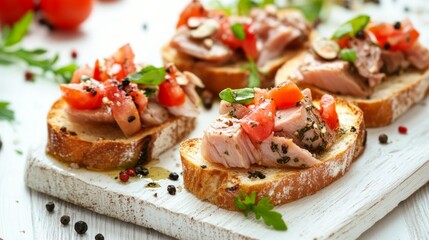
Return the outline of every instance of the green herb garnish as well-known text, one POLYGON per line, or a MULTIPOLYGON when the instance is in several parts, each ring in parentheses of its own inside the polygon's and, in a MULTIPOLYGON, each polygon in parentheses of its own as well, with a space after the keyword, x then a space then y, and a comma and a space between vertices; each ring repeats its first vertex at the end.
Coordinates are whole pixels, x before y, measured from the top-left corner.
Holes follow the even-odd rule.
POLYGON ((6 26, 3 28, 2 37, 0 40, 0 65, 8 65, 20 62, 24 62, 30 66, 41 69, 43 74, 48 73, 52 74, 57 81, 66 83, 70 81, 73 73, 77 67, 74 63, 63 67, 57 68, 53 65, 57 63, 59 56, 55 55, 52 57, 46 57, 47 50, 41 49, 28 50, 20 47, 19 44, 25 36, 32 22, 34 15, 34 13, 30 11, 25 15, 16 23, 10 28, 6 26))
POLYGON ((342 49, 340 52, 340 58, 344 60, 349 62, 353 62, 355 61, 357 57, 356 55, 356 51, 352 49, 342 49))
POLYGON ((18 149, 15 150, 15 151, 18 155, 22 155, 23 153, 23 151, 18 149))
POLYGON ((245 40, 246 36, 246 34, 242 25, 243 24, 237 23, 236 23, 231 26, 231 30, 236 38, 240 40, 245 40))
POLYGON ((313 22, 319 18, 322 10, 324 0, 309 0, 307 1, 302 1, 304 2, 300 5, 296 5, 292 7, 296 8, 302 12, 305 17, 308 21, 313 22))
POLYGON ((8 107, 10 103, 5 101, 0 101, 0 120, 13 121, 15 118, 14 111, 8 108, 8 107))
POLYGON ((248 86, 248 87, 252 88, 261 86, 260 85, 260 81, 259 72, 258 68, 253 60, 254 59, 249 58, 249 63, 242 66, 242 69, 247 70, 249 71, 248 86))
POLYGON ((166 73, 165 69, 163 67, 159 68, 150 65, 148 66, 143 68, 139 71, 132 74, 128 75, 129 80, 136 83, 140 84, 153 85, 158 85, 163 81, 164 81, 166 73))
POLYGON ((249 88, 235 89, 234 89, 229 88, 225 89, 218 94, 221 99, 231 103, 247 104, 251 103, 254 99, 254 96, 255 92, 253 88, 249 88))
POLYGON ((356 35, 356 33, 362 30, 366 27, 370 20, 370 17, 366 15, 360 15, 343 24, 335 31, 331 38, 332 39, 339 39, 346 35, 352 36, 356 35))
POLYGON ((256 193, 254 190, 250 195, 250 196, 242 192, 242 193, 235 198, 235 206, 239 209, 243 211, 245 216, 247 217, 249 212, 254 212, 257 220, 258 219, 262 218, 266 225, 271 226, 276 230, 286 231, 287 227, 283 219, 281 214, 277 212, 272 210, 275 207, 269 203, 270 199, 269 197, 261 198, 256 204, 256 193))
POLYGON ((266 5, 271 4, 275 4, 275 0, 258 0, 260 1, 254 0, 237 0, 228 5, 222 4, 220 0, 212 0, 211 5, 212 8, 221 10, 224 12, 228 15, 236 15, 247 16, 252 8, 257 7, 263 7, 266 5))

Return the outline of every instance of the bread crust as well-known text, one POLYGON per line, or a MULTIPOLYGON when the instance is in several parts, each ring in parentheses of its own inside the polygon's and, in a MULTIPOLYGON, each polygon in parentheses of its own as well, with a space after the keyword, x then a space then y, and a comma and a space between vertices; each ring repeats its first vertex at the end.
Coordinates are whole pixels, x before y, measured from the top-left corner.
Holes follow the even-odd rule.
POLYGON ((293 60, 289 61, 282 66, 277 73, 275 79, 276 86, 289 79, 294 81, 302 88, 310 88, 315 99, 319 98, 324 94, 329 93, 337 98, 341 98, 354 103, 362 109, 364 113, 366 127, 371 128, 385 126, 392 123, 416 103, 420 101, 429 94, 429 69, 425 71, 420 71, 413 69, 404 72, 398 75, 390 76, 379 85, 374 88, 371 96, 367 99, 330 93, 314 86, 303 84, 299 81, 291 77, 291 73, 297 70, 307 51, 301 51, 293 60))
POLYGON ((172 117, 166 122, 156 127, 146 128, 127 139, 116 124, 96 124, 72 122, 68 117, 65 111, 67 104, 63 99, 59 99, 53 105, 48 113, 47 119, 48 133, 48 142, 46 148, 46 152, 57 159, 67 163, 74 163, 81 167, 97 170, 106 170, 124 167, 131 167, 141 162, 145 162, 157 157, 164 151, 170 148, 189 134, 195 127, 196 119, 187 117, 172 117))
POLYGON ((362 111, 355 106, 344 101, 338 101, 337 105, 341 126, 345 133, 337 135, 336 143, 329 150, 318 156, 321 162, 314 166, 304 169, 276 169, 254 166, 249 169, 226 168, 222 165, 206 161, 200 154, 201 139, 191 139, 181 143, 180 152, 183 168, 184 187, 201 200, 206 200, 222 208, 230 210, 237 210, 234 203, 235 197, 242 192, 249 194, 254 190, 257 194, 257 199, 269 196, 273 205, 280 205, 310 195, 327 186, 345 174, 349 169, 352 163, 364 151, 366 134, 362 111), (249 171, 259 171, 265 175, 264 179, 249 178, 249 171))

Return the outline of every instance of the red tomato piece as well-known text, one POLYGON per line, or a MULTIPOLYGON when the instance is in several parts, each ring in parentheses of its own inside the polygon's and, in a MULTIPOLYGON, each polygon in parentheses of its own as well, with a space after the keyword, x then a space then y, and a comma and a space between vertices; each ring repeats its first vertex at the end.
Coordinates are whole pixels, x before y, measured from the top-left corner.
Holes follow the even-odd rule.
POLYGON ((277 108, 280 109, 285 109, 287 108, 296 106, 296 103, 302 100, 304 96, 301 91, 293 81, 286 81, 286 82, 272 89, 267 93, 266 98, 273 99, 277 108))
POLYGON ((188 19, 192 17, 203 17, 207 16, 208 12, 207 11, 201 3, 197 0, 194 0, 189 3, 181 13, 178 21, 176 25, 176 28, 178 28, 184 25, 187 25, 188 19))
POLYGON ((123 66, 123 65, 118 63, 114 63, 108 70, 109 70, 109 74, 112 79, 115 79, 119 81, 120 82, 122 82, 122 79, 126 77, 127 76, 126 71, 123 66))
POLYGON ((93 77, 94 70, 88 65, 85 65, 81 67, 74 72, 70 83, 75 83, 77 84, 81 82, 81 77, 85 75, 85 76, 92 77, 93 77))
POLYGON ((29 11, 33 10, 35 6, 33 0, 0 0, 0 23, 7 25, 11 25, 18 21, 19 20, 29 11))
POLYGON ((112 102, 111 107, 113 116, 116 122, 119 126, 122 131, 126 136, 130 136, 140 131, 141 129, 141 125, 139 113, 131 97, 126 95, 124 91, 118 89, 118 85, 111 81, 106 81, 105 84, 106 93, 106 97, 112 102))
POLYGON ((102 103, 102 99, 104 96, 104 90, 103 85, 93 84, 88 87, 82 83, 78 84, 63 84, 59 86, 63 94, 62 96, 65 101, 73 108, 80 109, 95 109, 100 107, 102 103))
POLYGON ((148 99, 141 90, 140 91, 135 83, 130 83, 130 86, 131 84, 133 90, 129 93, 129 94, 134 102, 139 113, 140 114, 142 114, 146 108, 148 101, 148 99))
POLYGON ((252 141, 252 142, 257 143, 262 141, 271 135, 273 131, 274 127, 274 123, 276 111, 276 107, 273 100, 266 100, 258 106, 250 111, 251 112, 241 119, 240 118, 240 123, 243 129, 252 141))
POLYGON ((322 118, 327 124, 331 129, 336 129, 339 125, 339 120, 338 115, 336 111, 336 106, 334 97, 330 95, 326 94, 324 95, 323 95, 320 101, 320 113, 322 118))
POLYGON ((100 67, 99 60, 97 59, 94 65, 93 75, 93 79, 98 80, 96 81, 101 81, 101 72, 100 67))
POLYGON ((40 0, 40 7, 46 19, 55 27, 59 29, 63 29, 68 30, 76 28, 88 18, 91 12, 94 0, 40 0))
POLYGON ((136 72, 136 70, 134 62, 135 55, 130 45, 131 44, 126 44, 117 50, 112 57, 116 63, 121 64, 124 71, 125 75, 136 72))
POLYGON ((186 96, 184 91, 177 82, 173 79, 167 79, 164 81, 159 85, 158 96, 159 103, 163 105, 168 107, 179 106, 185 103, 186 99, 186 96))
POLYGON ((241 45, 243 49, 246 54, 247 55, 253 59, 257 59, 257 58, 259 54, 257 48, 257 42, 253 27, 251 24, 246 24, 244 28, 245 29, 246 37, 244 41, 243 40, 241 45))
POLYGON ((337 40, 337 42, 340 48, 343 49, 348 47, 349 45, 350 38, 349 36, 345 36, 337 40))
POLYGON ((220 20, 220 28, 216 33, 216 38, 220 40, 223 44, 227 45, 228 47, 232 49, 236 49, 240 47, 242 43, 241 42, 239 39, 237 39, 231 29, 231 23, 227 20, 229 19, 225 18, 220 20))
POLYGON ((221 20, 221 25, 220 29, 217 33, 217 37, 221 42, 227 46, 232 49, 236 49, 241 47, 244 51, 246 55, 247 55, 253 59, 257 58, 259 53, 257 49, 256 38, 253 28, 251 24, 242 24, 246 37, 244 40, 239 40, 234 34, 231 29, 231 24, 226 18, 223 20, 221 20))
POLYGON ((418 39, 419 35, 418 31, 415 29, 409 19, 405 19, 398 25, 399 27, 395 28, 395 24, 385 23, 376 24, 372 24, 367 28, 367 32, 374 38, 380 47, 388 49, 394 51, 403 51, 413 46, 418 39))

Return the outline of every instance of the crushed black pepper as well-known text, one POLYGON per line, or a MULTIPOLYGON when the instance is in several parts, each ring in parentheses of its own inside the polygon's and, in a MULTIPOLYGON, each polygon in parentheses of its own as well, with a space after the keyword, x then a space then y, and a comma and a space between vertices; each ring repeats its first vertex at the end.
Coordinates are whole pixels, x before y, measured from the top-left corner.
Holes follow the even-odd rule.
POLYGON ((73 131, 69 131, 69 134, 72 136, 77 136, 77 133, 73 131))
POLYGON ((356 129, 353 125, 350 130, 350 132, 356 132, 356 129))
POLYGON ((63 126, 63 127, 60 128, 61 133, 62 132, 66 132, 67 130, 67 128, 63 126))
POLYGON ((238 184, 237 184, 233 186, 225 189, 227 192, 234 192, 238 190, 239 186, 238 184))
POLYGON ((401 22, 397 21, 399 22, 395 22, 394 27, 395 29, 399 30, 401 27, 401 22))
POLYGON ((128 123, 134 122, 133 121, 137 118, 135 116, 129 116, 128 119, 128 123))
POLYGON ((201 165, 199 166, 203 169, 207 168, 207 166, 205 165, 201 165))
POLYGON ((388 136, 385 134, 380 134, 379 137, 379 142, 382 144, 387 144, 388 140, 388 136))
POLYGON ((258 171, 253 171, 255 172, 248 171, 248 175, 249 173, 248 177, 249 179, 254 178, 264 179, 266 177, 262 172, 258 171))
POLYGON ((289 162, 290 158, 291 157, 285 156, 282 157, 278 159, 277 158, 277 163, 281 164, 285 164, 289 162))

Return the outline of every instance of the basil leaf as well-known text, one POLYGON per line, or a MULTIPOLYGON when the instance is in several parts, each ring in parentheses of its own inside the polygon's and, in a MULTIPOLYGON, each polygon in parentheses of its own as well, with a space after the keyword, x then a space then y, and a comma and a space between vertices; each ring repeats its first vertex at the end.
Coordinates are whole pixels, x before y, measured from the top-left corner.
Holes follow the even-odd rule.
POLYGON ((248 15, 250 11, 252 8, 257 6, 254 1, 250 0, 238 0, 237 5, 237 14, 240 15, 244 16, 248 15))
POLYGON ((234 89, 229 88, 225 89, 218 94, 221 99, 231 103, 247 104, 251 103, 254 99, 254 96, 255 92, 253 88, 249 88, 235 89, 234 89))
POLYGON ((237 23, 236 23, 231 26, 231 30, 236 38, 240 40, 245 40, 246 36, 246 34, 242 25, 243 24, 237 23))
POLYGON ((354 62, 356 59, 357 58, 356 51, 352 49, 342 49, 340 52, 340 58, 346 61, 350 62, 354 62))
POLYGON ((129 80, 136 83, 140 84, 153 85, 158 85, 163 81, 164 81, 166 73, 164 67, 158 68, 150 65, 142 69, 138 72, 128 75, 129 80))
POLYGON ((350 35, 354 36, 358 31, 362 30, 366 27, 370 20, 370 17, 366 15, 360 15, 343 24, 335 31, 331 38, 332 39, 339 39, 343 37, 343 36, 350 35))
POLYGON ((0 102, 0 120, 2 120, 13 121, 15 118, 14 111, 8 108, 9 104, 10 104, 9 102, 1 101, 0 102))
POLYGON ((62 79, 64 83, 69 83, 74 73, 78 66, 76 64, 72 63, 73 64, 66 65, 57 69, 53 71, 54 74, 60 76, 62 79))
POLYGON ((11 46, 16 44, 20 42, 23 38, 27 32, 30 25, 32 21, 34 14, 32 11, 30 11, 24 15, 17 23, 15 23, 12 29, 9 33, 5 39, 4 46, 11 46))
POLYGON ((295 5, 294 8, 296 8, 302 12, 302 13, 308 21, 313 22, 320 17, 320 14, 322 10, 323 4, 323 0, 311 0, 307 1, 303 1, 305 2, 301 5, 295 5))
POLYGON ((249 71, 248 86, 250 88, 259 87, 260 85, 260 81, 259 72, 257 67, 254 61, 250 58, 249 59, 249 63, 242 66, 242 69, 248 70, 249 71))

